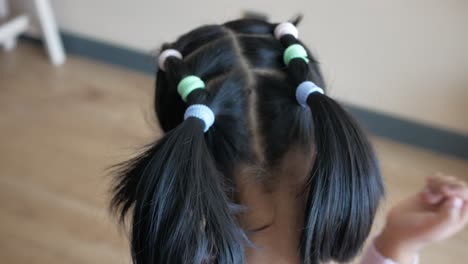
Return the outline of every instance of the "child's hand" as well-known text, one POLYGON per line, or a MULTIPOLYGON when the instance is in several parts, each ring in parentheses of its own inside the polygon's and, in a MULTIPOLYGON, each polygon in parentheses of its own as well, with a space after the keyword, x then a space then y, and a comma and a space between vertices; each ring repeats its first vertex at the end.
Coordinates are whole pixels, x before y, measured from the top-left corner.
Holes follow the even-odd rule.
POLYGON ((375 242, 377 248, 383 255, 400 263, 412 263, 412 259, 421 248, 430 243, 446 239, 463 229, 468 222, 468 188, 466 183, 453 177, 439 175, 436 177, 428 177, 426 189, 404 200, 392 208, 388 214, 386 226, 375 242))

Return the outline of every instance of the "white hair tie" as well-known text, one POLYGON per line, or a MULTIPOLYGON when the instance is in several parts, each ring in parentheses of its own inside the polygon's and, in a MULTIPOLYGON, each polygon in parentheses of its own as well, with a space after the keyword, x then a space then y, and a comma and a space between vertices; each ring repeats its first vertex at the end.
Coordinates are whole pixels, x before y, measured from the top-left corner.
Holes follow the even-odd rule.
POLYGON ((298 36, 298 30, 295 25, 289 22, 284 22, 279 24, 275 27, 274 34, 275 36, 278 40, 283 36, 287 34, 289 34, 293 35, 297 40, 298 36))
POLYGON ((184 116, 184 120, 189 119, 187 118, 193 117, 197 118, 201 120, 205 123, 204 132, 207 132, 212 125, 213 125, 215 120, 215 116, 213 112, 208 106, 201 104, 196 104, 189 106, 186 110, 184 116))
POLYGON ((304 107, 308 107, 307 100, 311 93, 318 92, 324 95, 324 90, 316 85, 316 84, 310 81, 304 81, 297 87, 296 92, 296 99, 300 105, 304 107))
POLYGON ((159 61, 158 59, 159 68, 164 71, 166 71, 165 66, 164 67, 166 60, 170 57, 174 57, 178 58, 182 60, 183 56, 182 55, 178 50, 172 49, 165 49, 159 56, 159 61))

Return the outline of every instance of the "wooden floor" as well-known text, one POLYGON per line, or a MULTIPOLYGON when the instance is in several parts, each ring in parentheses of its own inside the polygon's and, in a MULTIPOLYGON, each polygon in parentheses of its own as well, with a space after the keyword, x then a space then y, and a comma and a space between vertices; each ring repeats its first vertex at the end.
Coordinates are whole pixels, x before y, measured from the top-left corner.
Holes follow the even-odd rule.
MULTIPOLYGON (((109 177, 106 168, 134 152, 137 148, 160 134, 155 122, 151 108, 153 81, 149 76, 71 56, 64 67, 54 67, 49 64, 42 49, 22 43, 13 53, 0 53, 0 263, 50 263, 130 263, 125 233, 118 230, 107 211, 109 177)), ((376 224, 376 231, 382 224, 382 214, 390 204, 420 187, 425 176, 435 171, 442 171, 468 177, 468 161, 437 154, 382 139, 375 139, 389 193, 376 224)), ((422 263, 468 263, 468 229, 449 241, 435 245, 423 252, 422 263)))

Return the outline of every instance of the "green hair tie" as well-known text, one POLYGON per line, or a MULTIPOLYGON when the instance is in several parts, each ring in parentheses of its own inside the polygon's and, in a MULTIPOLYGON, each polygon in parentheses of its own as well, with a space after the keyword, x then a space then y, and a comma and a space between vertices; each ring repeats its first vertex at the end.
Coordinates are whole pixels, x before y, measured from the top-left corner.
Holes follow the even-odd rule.
POLYGON ((179 83, 177 89, 178 92, 182 98, 184 102, 186 102, 188 97, 191 92, 197 89, 204 89, 205 87, 205 83, 198 76, 192 75, 191 75, 184 77, 179 83))
POLYGON ((283 59, 285 64, 288 65, 290 61, 296 58, 300 58, 304 60, 307 63, 309 63, 307 52, 303 46, 299 44, 293 44, 286 48, 285 52, 284 50, 283 59))

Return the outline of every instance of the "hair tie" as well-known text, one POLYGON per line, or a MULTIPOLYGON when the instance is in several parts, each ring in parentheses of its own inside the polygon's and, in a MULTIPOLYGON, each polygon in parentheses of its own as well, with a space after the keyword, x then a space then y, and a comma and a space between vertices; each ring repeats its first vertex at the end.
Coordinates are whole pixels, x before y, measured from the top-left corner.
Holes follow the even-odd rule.
POLYGON ((197 89, 201 89, 205 88, 205 83, 198 76, 192 75, 190 75, 185 77, 180 81, 178 85, 177 90, 179 94, 182 98, 184 102, 186 102, 188 97, 191 92, 197 89))
POLYGON ((275 27, 274 32, 275 37, 279 40, 282 36, 289 34, 293 36, 297 39, 298 37, 298 30, 295 25, 289 22, 284 22, 279 24, 275 27))
POLYGON ((186 110, 184 116, 184 120, 189 119, 187 118, 193 117, 197 118, 201 120, 205 123, 204 132, 207 132, 212 125, 213 125, 215 120, 215 116, 213 112, 208 106, 201 104, 196 104, 189 106, 186 110))
POLYGON ((159 55, 159 59, 158 61, 160 70, 166 71, 165 66, 164 67, 166 60, 170 57, 174 57, 178 58, 182 60, 183 56, 182 55, 178 50, 172 49, 166 49, 159 55))
POLYGON ((289 62, 294 59, 297 58, 303 59, 306 63, 309 63, 307 52, 303 46, 299 44, 293 44, 286 48, 285 52, 284 50, 283 59, 285 64, 289 66, 289 62))
POLYGON ((301 106, 304 107, 308 107, 307 100, 309 96, 313 93, 318 92, 322 94, 324 94, 324 90, 316 85, 316 84, 310 81, 304 81, 297 87, 296 92, 296 99, 301 106))

